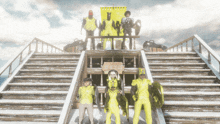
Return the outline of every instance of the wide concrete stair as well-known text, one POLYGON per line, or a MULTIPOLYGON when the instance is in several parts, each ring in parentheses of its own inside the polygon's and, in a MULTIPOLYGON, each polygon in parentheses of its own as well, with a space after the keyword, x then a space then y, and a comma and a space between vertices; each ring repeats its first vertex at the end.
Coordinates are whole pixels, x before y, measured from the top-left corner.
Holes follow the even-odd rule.
POLYGON ((161 83, 164 89, 164 95, 165 103, 162 108, 164 115, 166 123, 170 124, 179 123, 177 124, 186 123, 195 123, 199 124, 203 123, 212 124, 220 123, 220 92, 219 85, 220 87, 219 81, 217 78, 200 57, 197 56, 196 52, 184 52, 178 53, 180 52, 175 53, 163 52, 147 52, 146 55, 149 65, 154 81, 157 81, 161 83))
POLYGON ((67 95, 75 70, 79 60, 80 54, 73 54, 63 53, 51 54, 35 53, 24 65, 17 75, 13 77, 13 79, 7 86, 6 90, 0 92, 0 123, 3 124, 11 123, 22 124, 26 123, 35 124, 42 124, 46 123, 50 124, 57 123, 67 95))

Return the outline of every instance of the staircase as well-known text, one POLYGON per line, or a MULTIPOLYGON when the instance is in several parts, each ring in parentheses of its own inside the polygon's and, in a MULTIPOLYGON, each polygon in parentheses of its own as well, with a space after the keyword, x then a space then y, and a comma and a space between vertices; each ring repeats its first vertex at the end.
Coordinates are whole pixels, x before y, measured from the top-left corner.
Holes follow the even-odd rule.
POLYGON ((146 52, 146 55, 149 65, 154 81, 160 82, 164 89, 164 95, 165 103, 162 109, 163 111, 166 123, 170 124, 177 123, 208 123, 212 124, 216 123, 220 123, 220 92, 219 85, 220 87, 219 81, 204 61, 198 56, 196 52, 146 52))
POLYGON ((46 123, 49 124, 55 124, 58 122, 71 83, 80 55, 75 53, 50 53, 46 54, 40 53, 34 53, 23 66, 19 71, 13 78, 11 82, 9 82, 5 90, 0 93, 0 123, 3 124, 11 123, 22 124, 26 123, 31 124, 42 124, 46 123))

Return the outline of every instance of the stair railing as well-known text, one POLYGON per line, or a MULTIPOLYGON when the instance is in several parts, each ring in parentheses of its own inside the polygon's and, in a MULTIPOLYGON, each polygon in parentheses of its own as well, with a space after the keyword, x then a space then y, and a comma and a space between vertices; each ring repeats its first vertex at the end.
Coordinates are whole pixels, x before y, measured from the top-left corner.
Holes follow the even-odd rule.
MULTIPOLYGON (((153 79, 149 66, 145 52, 142 50, 141 51, 141 61, 143 66, 144 66, 146 73, 145 73, 147 78, 150 80, 151 80, 152 84, 154 82, 153 79)), ((154 111, 157 117, 156 118, 157 124, 166 124, 163 113, 161 109, 156 108, 156 111, 154 111)))
POLYGON ((32 45, 36 45, 33 47, 35 51, 35 52, 39 52, 39 51, 43 53, 45 51, 46 53, 61 52, 65 52, 62 49, 58 48, 55 46, 39 39, 38 38, 34 38, 33 40, 27 43, 23 49, 19 52, 18 53, 15 57, 7 62, 0 70, 0 75, 1 77, 3 73, 6 72, 7 69, 9 69, 8 72, 8 77, 10 77, 11 76, 13 72, 12 67, 12 65, 17 63, 17 58, 19 62, 19 64, 13 69, 15 70, 20 64, 21 66, 21 64, 26 57, 32 52, 32 45), (26 56, 24 58, 25 52, 28 52, 26 56), (40 50, 39 44, 43 45, 42 46, 40 50), (44 47, 46 44, 46 48, 44 50, 44 47), (49 49, 50 47, 50 51, 48 51, 49 49))
POLYGON ((73 97, 76 96, 76 90, 77 92, 76 88, 77 88, 79 83, 77 82, 79 82, 81 73, 82 73, 83 67, 85 60, 85 51, 83 51, 80 56, 80 58, 78 62, 78 64, 75 71, 70 87, 65 101, 63 108, 61 112, 60 118, 59 119, 58 124, 66 124, 68 119, 71 108, 71 106, 73 102, 74 98, 73 100, 73 97))
POLYGON ((185 40, 183 40, 183 41, 172 46, 165 50, 165 51, 170 52, 179 52, 179 47, 181 47, 181 52, 185 51, 183 49, 183 44, 185 44, 186 45, 185 50, 187 53, 189 50, 190 46, 188 46, 189 42, 191 42, 191 49, 192 51, 196 51, 202 58, 202 59, 206 61, 204 58, 205 54, 203 54, 204 50, 204 49, 208 52, 207 64, 211 65, 215 67, 215 65, 213 65, 211 60, 212 58, 218 62, 219 70, 218 72, 217 71, 217 69, 213 70, 215 73, 217 77, 219 78, 220 76, 220 58, 218 54, 211 48, 210 48, 208 44, 196 34, 191 37, 185 40), (199 47, 198 51, 194 48, 196 48, 194 44, 195 44, 195 41, 197 41, 199 43, 198 46, 199 47), (195 40, 193 39, 197 39, 195 40), (205 48, 203 49, 201 48, 205 48), (217 73, 218 73, 217 75, 216 72, 217 73))

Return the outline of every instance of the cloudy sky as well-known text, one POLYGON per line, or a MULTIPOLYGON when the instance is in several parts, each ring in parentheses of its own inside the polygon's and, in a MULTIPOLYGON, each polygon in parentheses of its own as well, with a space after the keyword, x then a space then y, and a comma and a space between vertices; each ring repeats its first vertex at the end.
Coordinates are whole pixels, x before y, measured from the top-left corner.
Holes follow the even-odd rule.
POLYGON ((67 0, 0 0, 0 68, 11 58, 16 55, 19 50, 29 41, 36 37, 50 43, 62 49, 65 44, 72 43, 75 38, 84 39, 85 35, 85 31, 81 36, 80 30, 83 17, 88 16, 88 10, 93 10, 95 19, 100 20, 100 7, 118 6, 127 6, 127 9, 131 11, 131 15, 135 20, 140 19, 142 22, 141 37, 137 43, 142 44, 146 40, 154 40, 158 43, 170 46, 187 38, 194 34, 198 34, 203 39, 220 55, 220 2, 219 0, 121 0, 119 3, 118 0, 71 0, 73 1, 67 0))

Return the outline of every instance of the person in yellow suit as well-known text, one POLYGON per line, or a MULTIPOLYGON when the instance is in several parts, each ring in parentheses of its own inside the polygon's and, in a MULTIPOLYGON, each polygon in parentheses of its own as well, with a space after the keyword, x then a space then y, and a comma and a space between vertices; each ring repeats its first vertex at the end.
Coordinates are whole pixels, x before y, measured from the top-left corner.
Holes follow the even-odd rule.
MULTIPOLYGON (((89 10, 89 14, 88 17, 84 18, 83 21, 81 31, 81 35, 82 33, 82 29, 83 27, 86 31, 86 38, 85 40, 87 46, 88 39, 88 36, 94 36, 94 32, 97 27, 97 22, 95 18, 93 16, 93 11, 91 10, 89 10)), ((93 49, 94 51, 95 49, 95 42, 93 37, 92 39, 92 44, 91 42, 93 49)), ((86 49, 86 45, 85 47, 84 45, 84 49, 86 49)))
POLYGON ((124 95, 124 86, 123 82, 120 77, 120 76, 116 70, 113 69, 109 71, 108 74, 107 84, 106 89, 106 93, 110 87, 111 90, 111 87, 114 87, 118 90, 122 90, 122 94, 124 95))
POLYGON ((93 119, 93 102, 95 93, 94 86, 89 85, 92 83, 92 79, 88 78, 85 78, 84 80, 83 78, 84 86, 80 87, 78 91, 80 105, 79 106, 79 124, 81 124, 84 116, 85 110, 86 109, 87 109, 89 117, 91 124, 94 124, 93 119))
MULTIPOLYGON (((115 27, 115 23, 111 18, 111 12, 107 12, 107 20, 104 20, 102 24, 102 28, 103 32, 102 30, 102 36, 113 36, 114 35, 115 27)), ((106 45, 107 39, 104 39, 103 44, 103 49, 105 50, 106 49, 106 45)), ((111 47, 113 50, 112 41, 110 38, 111 43, 111 47)))
POLYGON ((105 114, 107 111, 106 120, 106 124, 111 124, 111 115, 114 114, 116 119, 115 122, 117 124, 121 124, 120 115, 119 105, 120 105, 123 111, 123 115, 125 116, 126 115, 128 121, 129 117, 128 104, 128 102, 125 96, 121 95, 122 92, 117 89, 115 88, 117 87, 112 86, 111 89, 108 89, 105 105, 104 110, 105 114))
POLYGON ((139 120, 140 112, 141 112, 142 104, 144 107, 145 114, 146 116, 146 120, 147 124, 152 124, 151 108, 151 104, 149 96, 149 90, 147 89, 151 88, 152 83, 151 82, 148 78, 147 80, 145 74, 145 69, 143 68, 139 68, 139 78, 132 81, 132 87, 131 91, 132 97, 135 102, 135 106, 134 108, 135 110, 133 120, 133 124, 138 124, 139 120))

